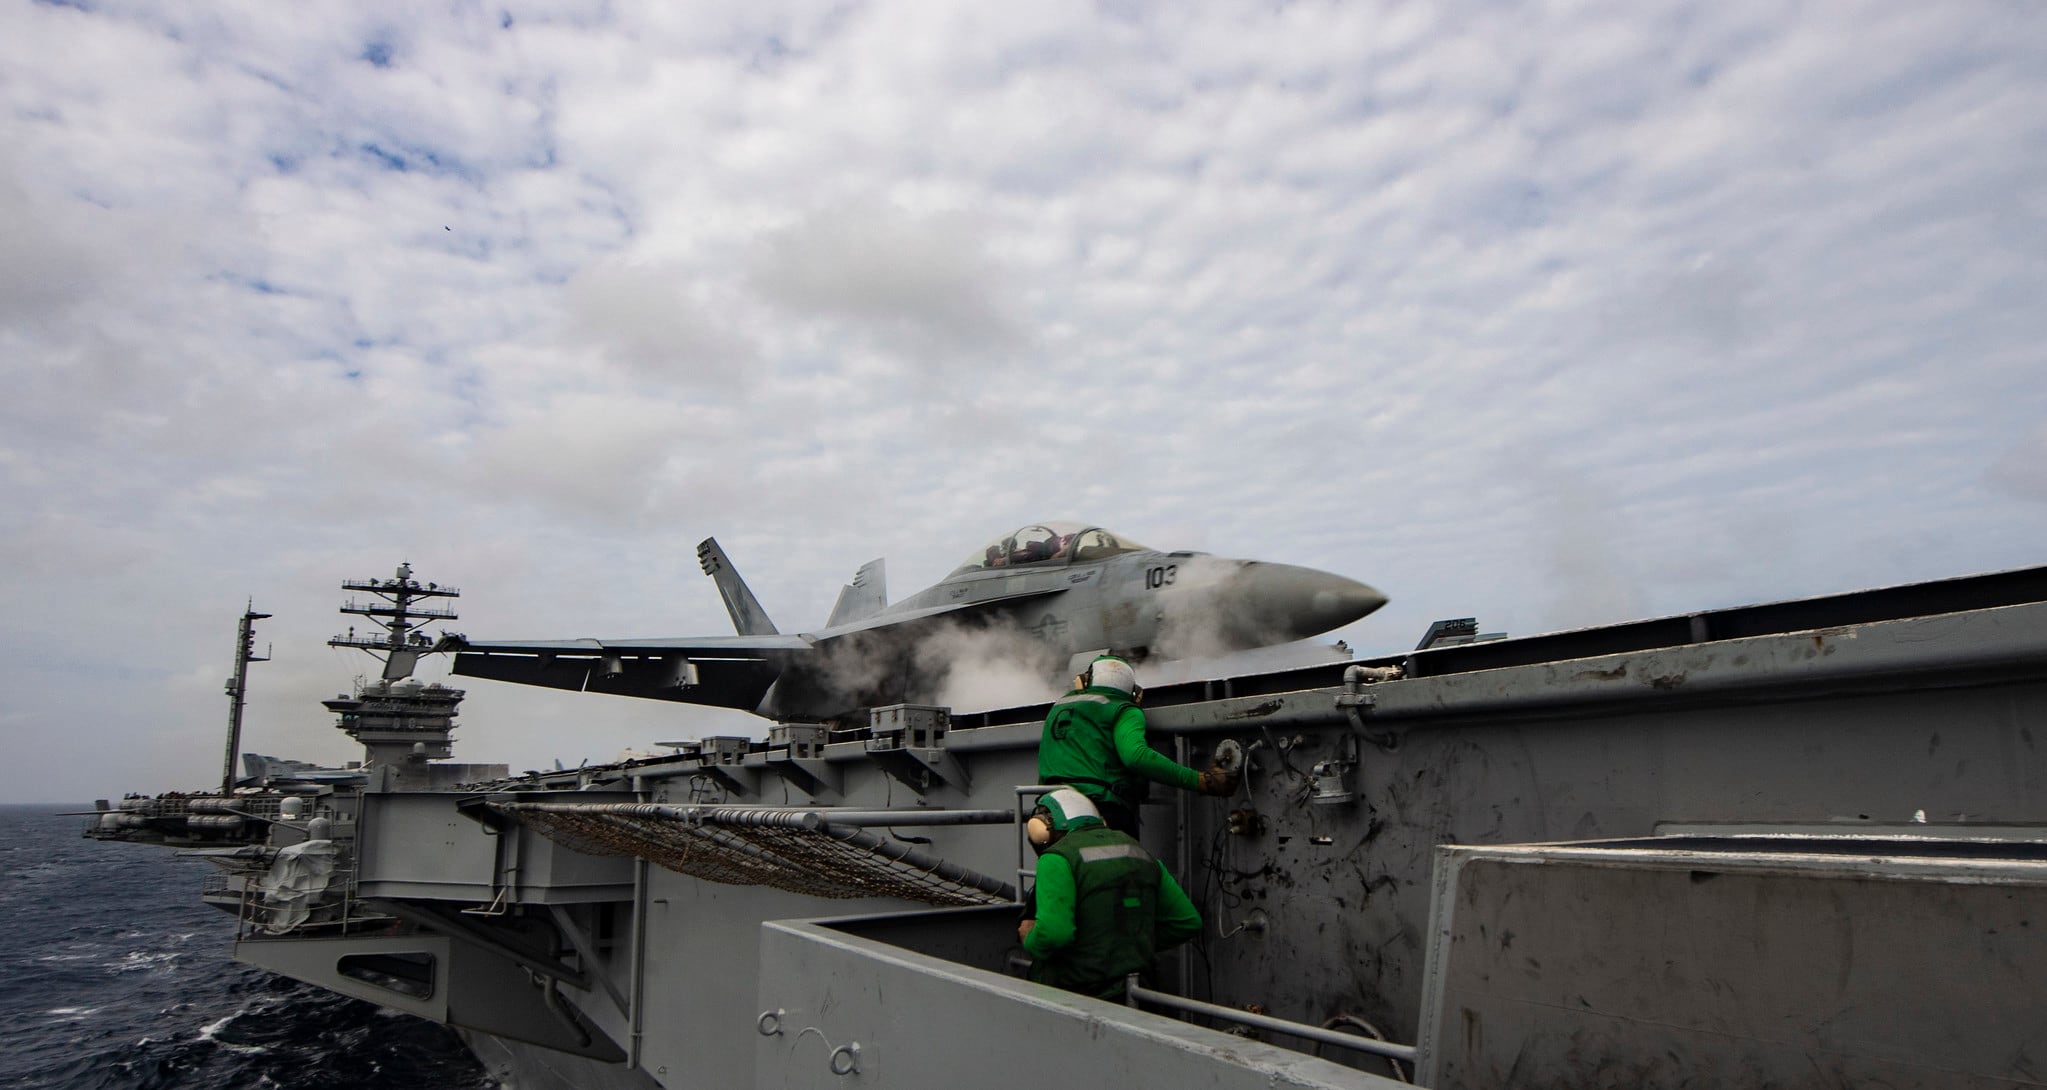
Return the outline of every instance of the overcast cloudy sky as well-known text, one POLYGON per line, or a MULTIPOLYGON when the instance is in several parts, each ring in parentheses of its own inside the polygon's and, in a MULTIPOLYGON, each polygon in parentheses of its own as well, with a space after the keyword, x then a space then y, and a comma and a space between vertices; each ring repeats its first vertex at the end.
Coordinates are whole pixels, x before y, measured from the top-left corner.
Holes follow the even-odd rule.
MULTIPOLYGON (((412 562, 422 578, 461 586, 459 629, 477 638, 644 637, 730 631, 692 546, 715 533, 785 631, 817 626, 858 564, 886 555, 894 597, 932 581, 998 530, 1049 517, 1099 522, 1147 544, 1303 563, 1374 583, 1394 602, 1342 634, 1363 653, 1409 648, 1431 618, 1468 615, 1517 633, 2047 563, 2047 5, 2032 3, 1369 4, 961 3, 57 4, 4 0, 0 48, 0 801, 60 801, 205 785, 218 777, 235 618, 253 596, 275 659, 254 668, 246 749, 331 762, 358 755, 318 704, 375 664, 322 642, 345 627, 338 584, 412 562)), ((529 768, 751 725, 688 708, 471 683, 457 756, 529 768)))

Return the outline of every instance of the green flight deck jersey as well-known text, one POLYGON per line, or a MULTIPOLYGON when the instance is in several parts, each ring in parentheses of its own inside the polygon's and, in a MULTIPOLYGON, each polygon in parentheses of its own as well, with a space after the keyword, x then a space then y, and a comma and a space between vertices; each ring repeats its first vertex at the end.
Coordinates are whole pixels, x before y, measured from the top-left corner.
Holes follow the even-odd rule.
POLYGON ((1107 999, 1122 998, 1128 973, 1149 971, 1158 951, 1177 945, 1200 933, 1201 918, 1188 897, 1167 871, 1132 838, 1089 818, 1050 847, 1039 858, 1036 874, 1037 919, 1023 946, 1033 957, 1032 980, 1107 999))
POLYGON ((1133 810, 1145 798, 1145 780, 1190 790, 1199 788, 1200 773, 1175 762, 1154 750, 1147 740, 1144 714, 1123 690, 1105 686, 1093 686, 1064 695, 1049 712, 1042 731, 1038 755, 1038 783, 1068 784, 1093 799, 1113 802, 1133 810))

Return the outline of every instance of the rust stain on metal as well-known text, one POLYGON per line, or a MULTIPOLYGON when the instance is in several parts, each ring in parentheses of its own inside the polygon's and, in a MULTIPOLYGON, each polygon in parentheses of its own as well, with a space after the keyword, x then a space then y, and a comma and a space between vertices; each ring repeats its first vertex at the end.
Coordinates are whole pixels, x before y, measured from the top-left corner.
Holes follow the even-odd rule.
POLYGON ((1284 706, 1284 701, 1279 699, 1273 699, 1231 714, 1227 718, 1234 719, 1259 718, 1273 714, 1281 710, 1284 706))

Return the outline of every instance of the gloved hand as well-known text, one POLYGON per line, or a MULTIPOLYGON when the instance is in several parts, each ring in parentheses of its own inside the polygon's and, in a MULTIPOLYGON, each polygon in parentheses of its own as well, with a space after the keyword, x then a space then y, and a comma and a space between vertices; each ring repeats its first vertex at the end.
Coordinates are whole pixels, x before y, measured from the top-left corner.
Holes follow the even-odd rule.
POLYGON ((1238 773, 1219 767, 1214 767, 1201 773, 1197 789, 1200 794, 1207 796, 1226 797, 1234 794, 1238 783, 1238 773))

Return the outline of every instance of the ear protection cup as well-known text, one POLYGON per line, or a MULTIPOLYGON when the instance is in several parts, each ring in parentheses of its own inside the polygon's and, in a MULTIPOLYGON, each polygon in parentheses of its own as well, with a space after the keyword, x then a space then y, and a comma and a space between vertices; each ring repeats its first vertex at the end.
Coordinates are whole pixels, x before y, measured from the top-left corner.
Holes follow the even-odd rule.
POLYGON ((1055 838, 1049 814, 1041 810, 1026 821, 1026 836, 1034 848, 1042 849, 1048 847, 1055 838))

